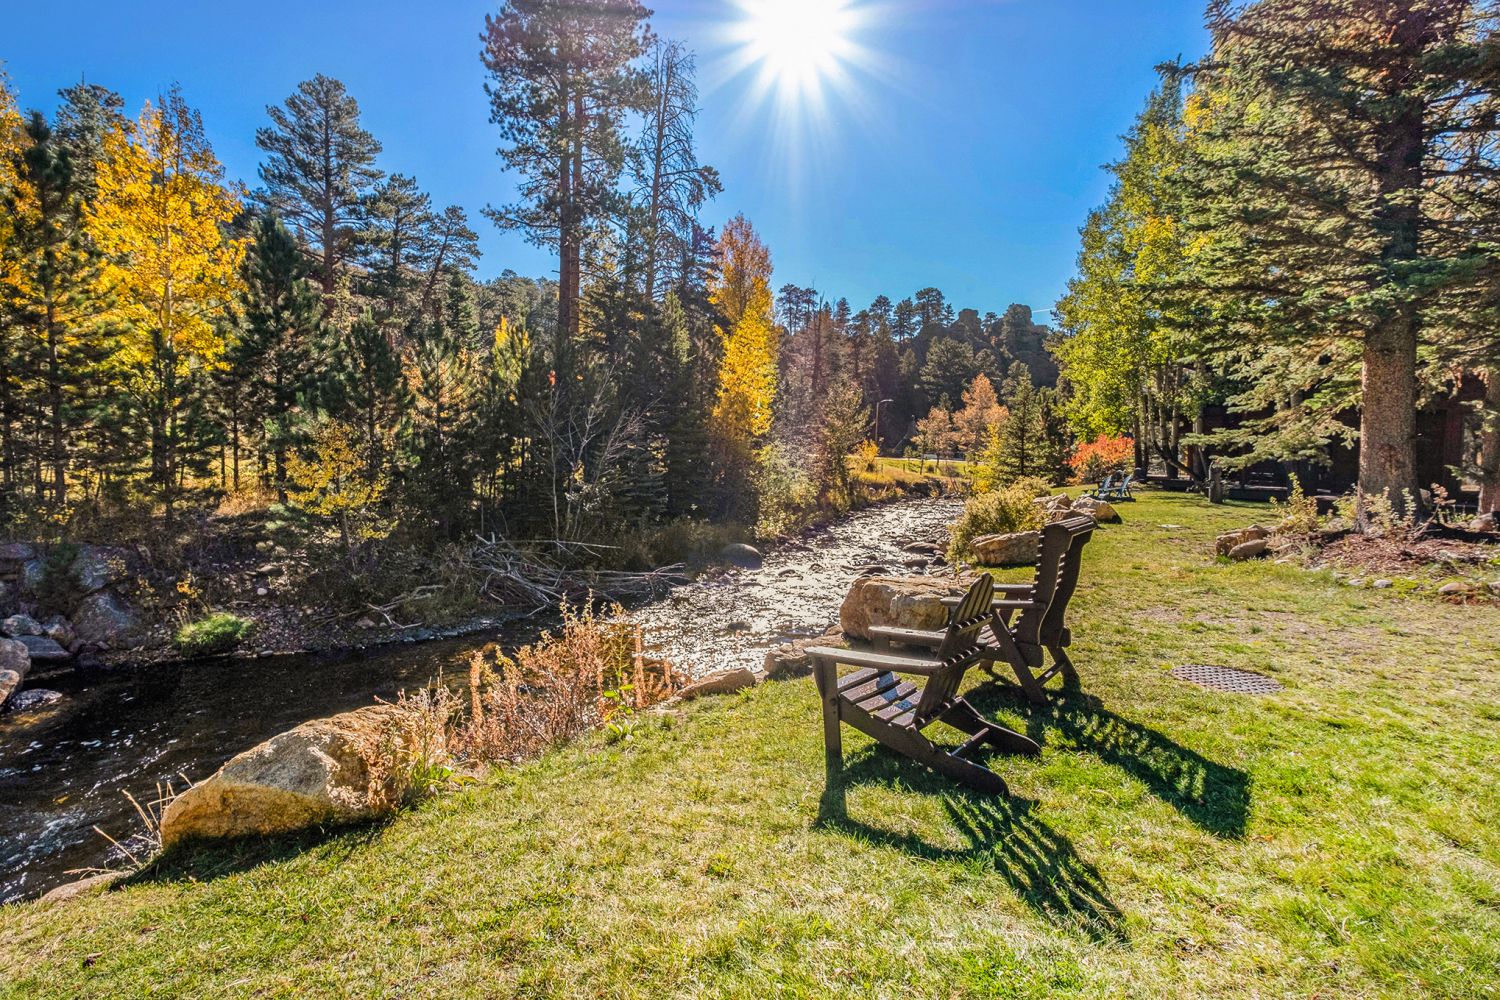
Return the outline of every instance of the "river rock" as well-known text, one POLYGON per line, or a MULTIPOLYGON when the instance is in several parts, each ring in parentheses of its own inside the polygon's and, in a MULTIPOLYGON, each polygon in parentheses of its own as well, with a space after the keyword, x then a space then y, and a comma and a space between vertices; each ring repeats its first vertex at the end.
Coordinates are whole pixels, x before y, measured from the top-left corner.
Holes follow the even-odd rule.
POLYGON ((739 667, 710 674, 685 687, 678 693, 678 697, 685 701, 705 696, 729 694, 755 686, 759 679, 755 672, 747 667, 739 667))
POLYGON ((979 564, 987 566, 1015 566, 1035 563, 1039 555, 1041 535, 1037 530, 1017 533, 981 536, 971 541, 971 548, 979 564))
POLYGON ((946 627, 949 610, 941 603, 943 598, 961 594, 967 585, 967 581, 956 580, 951 577, 893 577, 873 576, 857 579, 850 588, 840 610, 840 622, 843 632, 851 637, 869 641, 871 627, 886 626, 932 630, 946 627))
POLYGON ((115 883, 127 876, 128 872, 107 872, 90 876, 56 887, 40 897, 40 903, 45 905, 61 903, 105 892, 115 883))
POLYGON ((17 614, 0 621, 0 633, 15 638, 26 636, 39 636, 43 634, 43 628, 35 619, 23 614, 17 614))
POLYGON ((32 559, 22 565, 19 580, 23 593, 34 597, 38 595, 45 581, 47 572, 45 564, 39 559, 32 559))
POLYGON ((54 640, 44 636, 32 635, 19 636, 17 640, 26 646, 32 664, 64 662, 72 658, 68 650, 54 640))
POLYGON ((902 551, 907 553, 923 555, 936 555, 942 551, 942 547, 935 543, 918 541, 903 546, 902 551))
POLYGON ((129 553, 123 549, 101 546, 88 545, 81 548, 68 569, 71 576, 83 594, 90 594, 130 577, 129 553))
POLYGON ((1095 497, 1081 497, 1072 507, 1070 513, 1075 513, 1079 512, 1089 514, 1097 523, 1119 523, 1122 519, 1111 503, 1095 497))
POLYGON ((30 666, 30 657, 25 645, 17 639, 0 639, 0 706, 4 705, 11 696, 23 683, 30 666))
POLYGON ((720 558, 729 565, 743 569, 759 569, 763 562, 763 555, 755 548, 747 544, 735 543, 723 547, 720 551, 720 558))
POLYGON ((1215 545, 1216 554, 1222 556, 1230 556, 1236 547, 1255 541, 1269 539, 1271 531, 1257 524, 1250 527, 1218 536, 1215 545))
POLYGON ((835 627, 826 635, 798 640, 772 648, 766 652, 762 670, 769 679, 782 680, 806 676, 812 672, 812 662, 807 650, 819 646, 842 646, 842 633, 835 627))
POLYGON ((14 693, 5 704, 6 710, 15 713, 31 711, 51 706, 62 701, 65 696, 60 692, 52 690, 39 688, 34 688, 14 693))
POLYGON ((28 543, 14 542, 0 543, 0 564, 22 564, 37 557, 36 547, 28 543))
POLYGON ((164 848, 192 839, 281 834, 318 825, 358 822, 389 814, 403 804, 405 763, 418 746, 417 719, 397 706, 382 704, 302 724, 234 757, 213 776, 182 793, 164 809, 160 831, 164 848))
POLYGON ((111 590, 101 590, 84 598, 72 619, 73 628, 78 638, 85 642, 116 648, 127 647, 132 644, 139 622, 137 613, 111 590))
POLYGON ((1457 596, 1467 596, 1475 593, 1476 589, 1472 584, 1461 581, 1453 581, 1442 586, 1438 591, 1439 595, 1452 597, 1457 596))
POLYGON ((42 624, 43 630, 42 634, 64 647, 71 646, 76 640, 76 636, 69 621, 59 616, 55 616, 42 624))

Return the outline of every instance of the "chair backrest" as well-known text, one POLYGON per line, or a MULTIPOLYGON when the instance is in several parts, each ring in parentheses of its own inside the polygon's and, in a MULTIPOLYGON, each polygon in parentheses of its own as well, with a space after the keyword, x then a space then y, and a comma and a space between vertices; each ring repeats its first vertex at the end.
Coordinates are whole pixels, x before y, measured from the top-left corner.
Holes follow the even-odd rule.
POLYGON ((1110 490, 1115 480, 1115 473, 1111 471, 1107 473, 1099 488, 1100 492, 1110 490))
POLYGON ((1016 643, 1023 645, 1066 645, 1067 634, 1064 618, 1068 604, 1076 588, 1081 565, 1081 552, 1096 526, 1094 519, 1086 515, 1075 515, 1049 525, 1042 530, 1041 550, 1030 607, 1022 611, 1012 630, 1016 643))
POLYGON ((952 612, 944 639, 937 652, 937 658, 943 661, 943 667, 931 674, 923 688, 916 711, 917 718, 924 721, 948 706, 973 658, 974 651, 980 646, 980 632, 991 619, 995 580, 988 573, 982 573, 952 612))

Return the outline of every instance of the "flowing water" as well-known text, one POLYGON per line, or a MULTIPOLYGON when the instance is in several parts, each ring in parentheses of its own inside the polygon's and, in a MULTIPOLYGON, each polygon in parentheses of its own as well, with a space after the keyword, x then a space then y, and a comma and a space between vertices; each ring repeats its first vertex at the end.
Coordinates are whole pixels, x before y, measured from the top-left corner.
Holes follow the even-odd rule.
MULTIPOLYGON (((352 709, 428 683, 439 675, 465 676, 469 652, 491 641, 513 646, 531 641, 546 623, 528 619, 492 633, 430 643, 393 645, 359 653, 182 663, 99 677, 54 676, 44 683, 67 697, 51 709, 0 716, 0 903, 30 897, 77 877, 68 872, 116 864, 120 856, 94 826, 127 843, 141 825, 125 793, 147 802, 160 782, 204 779, 232 756, 304 721, 352 709)), ((680 667, 699 675, 736 665, 759 665, 767 648, 793 638, 821 634, 835 619, 851 578, 871 564, 901 572, 907 542, 936 540, 959 507, 954 501, 922 499, 862 511, 773 551, 758 570, 712 574, 674 589, 662 599, 631 609, 645 628, 649 645, 680 667)))

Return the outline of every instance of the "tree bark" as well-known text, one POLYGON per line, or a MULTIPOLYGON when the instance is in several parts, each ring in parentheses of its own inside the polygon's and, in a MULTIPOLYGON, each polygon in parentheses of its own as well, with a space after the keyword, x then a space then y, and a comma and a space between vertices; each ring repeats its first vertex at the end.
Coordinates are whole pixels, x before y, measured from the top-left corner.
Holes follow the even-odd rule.
POLYGON ((1488 370, 1484 375, 1486 389, 1481 414, 1481 427, 1479 435, 1479 482, 1480 488, 1478 508, 1480 514, 1496 511, 1500 511, 1500 366, 1488 370))

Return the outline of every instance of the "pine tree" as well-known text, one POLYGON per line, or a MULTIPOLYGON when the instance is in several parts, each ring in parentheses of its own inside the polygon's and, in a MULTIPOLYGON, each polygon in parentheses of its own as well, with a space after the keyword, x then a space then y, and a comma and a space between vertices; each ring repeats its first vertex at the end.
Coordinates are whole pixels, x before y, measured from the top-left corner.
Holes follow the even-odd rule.
MULTIPOLYGON (((10 235, 0 246, 0 272, 6 292, 0 299, 1 319, 17 337, 11 360, 22 366, 24 382, 15 388, 35 420, 34 437, 38 444, 37 465, 48 468, 46 488, 53 511, 65 511, 68 495, 68 475, 76 445, 93 416, 93 403, 103 379, 103 365, 112 349, 101 257, 85 231, 83 199, 87 189, 75 169, 71 151, 35 112, 25 128, 25 147, 11 169, 13 184, 0 200, 9 219, 10 235)), ((36 483, 40 497, 44 484, 36 483)))
POLYGON ((294 237, 273 214, 259 217, 253 231, 253 245, 242 266, 239 336, 227 354, 231 376, 245 396, 242 411, 259 427, 265 449, 272 457, 271 481, 281 502, 287 502, 287 455, 302 441, 302 423, 308 418, 323 366, 322 302, 319 291, 309 276, 309 267, 294 237))
POLYGON ((430 196, 418 189, 415 179, 396 173, 376 187, 365 211, 365 225, 360 234, 361 260, 365 267, 365 292, 380 303, 380 315, 397 330, 414 318, 412 296, 419 286, 420 276, 432 266, 439 242, 435 229, 438 220, 432 211, 430 196))
POLYGON ((584 244, 615 203, 615 184, 625 164, 626 146, 619 132, 626 113, 647 109, 648 93, 644 74, 632 66, 649 45, 648 11, 636 0, 506 0, 498 14, 487 16, 482 59, 493 80, 486 86, 491 100, 491 121, 499 126, 506 145, 500 152, 505 164, 523 177, 517 203, 486 212, 502 228, 522 230, 537 245, 555 248, 559 256, 559 327, 568 338, 579 337, 584 244))
POLYGON ((272 124, 256 131, 257 146, 269 155, 259 170, 270 207, 292 228, 316 261, 315 272, 326 301, 333 297, 342 271, 353 256, 368 194, 383 175, 374 165, 382 145, 361 126, 359 106, 340 81, 319 74, 301 83, 282 105, 266 108, 272 124))

